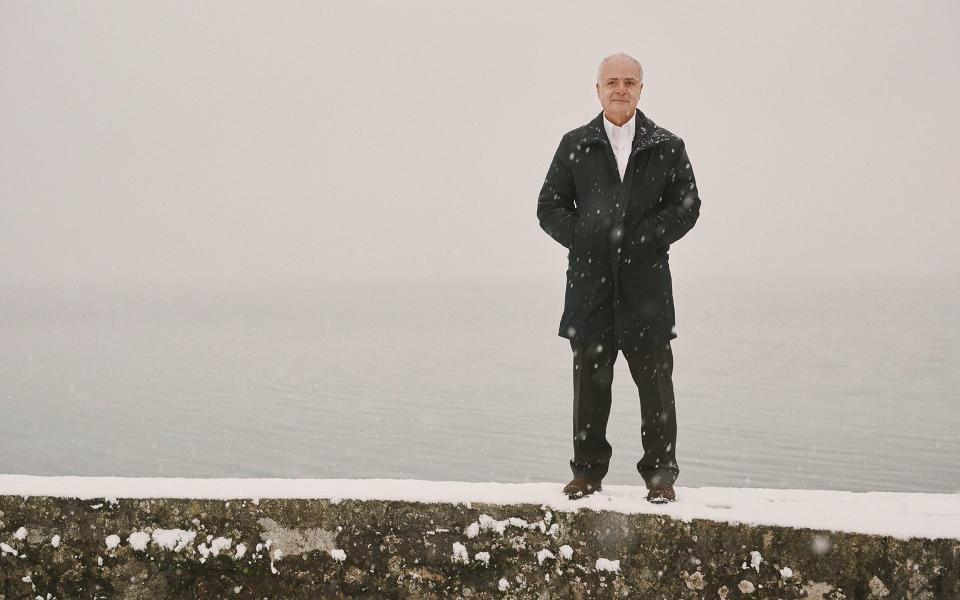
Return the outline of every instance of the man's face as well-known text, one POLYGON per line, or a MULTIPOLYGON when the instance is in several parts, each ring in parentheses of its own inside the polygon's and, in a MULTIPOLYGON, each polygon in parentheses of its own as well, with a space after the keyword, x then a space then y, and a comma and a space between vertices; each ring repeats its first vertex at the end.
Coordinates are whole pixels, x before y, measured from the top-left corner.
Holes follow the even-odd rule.
POLYGON ((631 118, 637 106, 643 85, 640 81, 640 71, 634 63, 622 57, 614 57, 606 62, 603 66, 600 79, 596 86, 598 95, 606 117, 617 125, 622 125, 631 118))

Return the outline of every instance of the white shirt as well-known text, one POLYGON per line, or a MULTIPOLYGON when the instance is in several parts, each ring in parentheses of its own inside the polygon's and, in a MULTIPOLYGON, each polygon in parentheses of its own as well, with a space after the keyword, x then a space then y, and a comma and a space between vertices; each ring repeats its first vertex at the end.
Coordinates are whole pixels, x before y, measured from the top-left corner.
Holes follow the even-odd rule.
POLYGON ((618 127, 608 120, 604 113, 603 120, 608 139, 610 140, 617 163, 620 174, 621 181, 623 180, 629 157, 635 132, 636 115, 637 111, 635 110, 633 115, 628 122, 622 126, 618 127))

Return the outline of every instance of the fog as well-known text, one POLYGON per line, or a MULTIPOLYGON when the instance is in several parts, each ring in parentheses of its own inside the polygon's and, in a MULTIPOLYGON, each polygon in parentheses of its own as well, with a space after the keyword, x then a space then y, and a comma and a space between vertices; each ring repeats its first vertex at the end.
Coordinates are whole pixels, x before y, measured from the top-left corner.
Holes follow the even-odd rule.
POLYGON ((906 276, 957 279, 957 209, 960 76, 951 61, 960 51, 954 28, 960 9, 951 2, 687 3, 612 3, 593 8, 577 3, 391 3, 125 2, 0 3, 0 278, 4 284, 190 284, 422 280, 560 280, 566 251, 539 229, 535 214, 536 197, 561 134, 590 120, 601 110, 593 86, 599 59, 618 50, 635 55, 646 68, 640 111, 685 139, 703 201, 697 229, 674 246, 673 271, 682 278, 819 274, 844 278, 906 276))
MULTIPOLYGON (((956 237, 959 141, 958 4, 945 2, 739 3, 494 3, 0 2, 0 422, 0 474, 218 477, 410 478, 449 481, 565 481, 570 472, 571 348, 559 335, 568 252, 539 228, 536 199, 561 136, 601 112, 594 85, 600 58, 623 50, 642 61, 646 75, 639 110, 685 140, 702 203, 696 227, 669 249, 676 310, 675 376, 681 485, 946 492, 960 491, 960 413, 956 409, 960 355, 960 245, 956 237)), ((642 454, 640 405, 624 361, 618 362, 609 435, 616 450, 605 483, 639 484, 634 461, 642 454)))

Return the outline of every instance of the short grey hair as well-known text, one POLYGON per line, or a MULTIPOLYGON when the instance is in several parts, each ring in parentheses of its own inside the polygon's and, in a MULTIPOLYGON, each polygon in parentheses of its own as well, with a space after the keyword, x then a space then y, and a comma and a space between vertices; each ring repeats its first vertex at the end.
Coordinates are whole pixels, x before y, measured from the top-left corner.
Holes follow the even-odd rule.
POLYGON ((619 52, 605 57, 601 60, 597 73, 597 83, 600 83, 603 68, 607 61, 616 57, 620 57, 625 58, 634 63, 637 67, 640 73, 640 81, 642 84, 643 78, 643 69, 641 63, 633 57, 623 52, 619 52))

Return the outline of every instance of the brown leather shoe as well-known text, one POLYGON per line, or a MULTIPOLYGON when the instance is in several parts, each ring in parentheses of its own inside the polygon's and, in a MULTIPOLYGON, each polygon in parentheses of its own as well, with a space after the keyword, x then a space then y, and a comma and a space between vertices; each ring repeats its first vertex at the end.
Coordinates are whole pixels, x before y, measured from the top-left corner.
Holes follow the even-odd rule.
POLYGON ((568 495, 569 499, 576 499, 581 498, 602 490, 601 481, 592 479, 585 477, 579 476, 572 479, 563 489, 563 493, 568 495))
POLYGON ((673 486, 669 484, 659 484, 648 488, 647 500, 653 503, 666 503, 677 500, 673 486))

